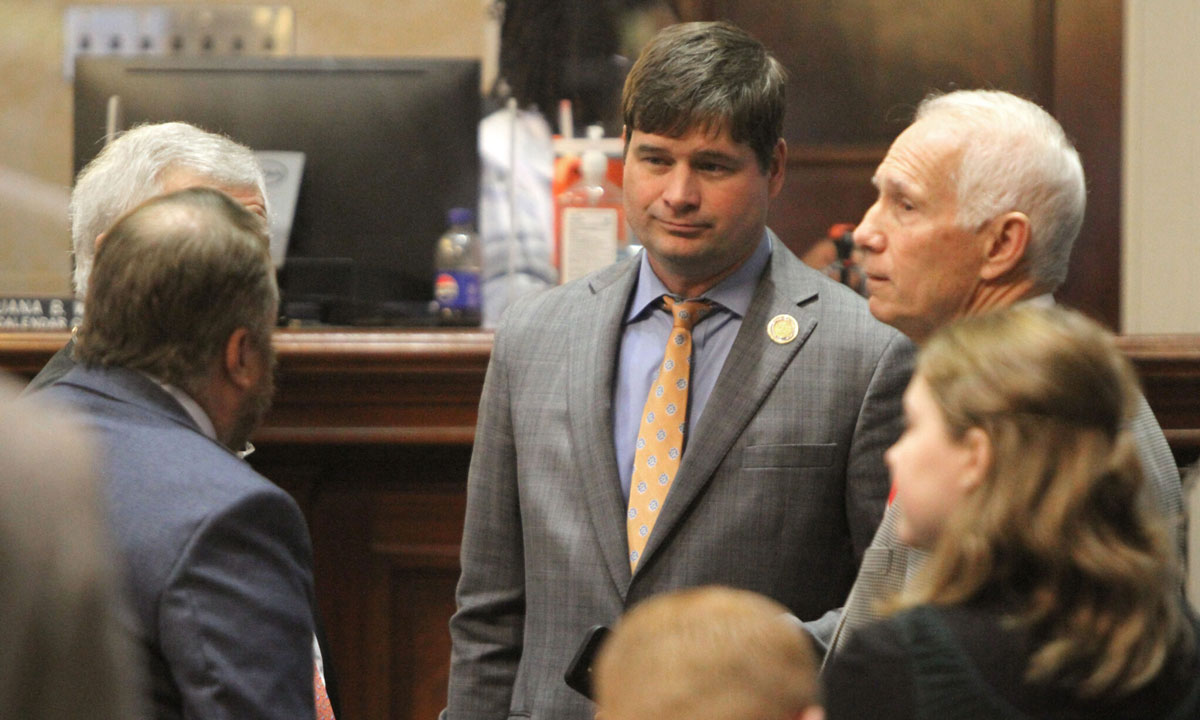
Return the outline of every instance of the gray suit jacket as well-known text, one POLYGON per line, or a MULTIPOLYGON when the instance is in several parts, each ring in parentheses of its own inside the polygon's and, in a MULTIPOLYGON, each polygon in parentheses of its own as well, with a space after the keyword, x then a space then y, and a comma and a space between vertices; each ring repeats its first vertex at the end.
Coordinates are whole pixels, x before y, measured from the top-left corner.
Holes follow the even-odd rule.
POLYGON ((123 559, 135 623, 131 630, 144 649, 155 718, 314 718, 311 547, 304 519, 293 499, 201 431, 178 403, 152 381, 132 370, 79 367, 39 394, 40 400, 70 404, 96 436, 103 457, 100 468, 117 548, 123 559))
POLYGON ((715 583, 750 589, 779 600, 801 618, 814 618, 842 603, 883 510, 889 483, 881 455, 900 433, 900 397, 911 372, 912 346, 900 333, 872 319, 862 298, 805 266, 778 242, 704 413, 692 431, 682 462, 634 577, 627 561, 625 510, 613 446, 612 389, 624 314, 637 274, 637 258, 512 305, 498 330, 483 394, 469 478, 457 612, 451 621, 453 646, 447 719, 522 717, 591 720, 594 708, 565 685, 562 675, 588 626, 613 623, 632 603, 664 590, 715 583), (767 321, 784 312, 798 319, 798 339, 778 345, 766 336, 767 321))
MULTIPOLYGON (((906 580, 916 574, 927 557, 927 553, 904 545, 897 539, 897 525, 900 509, 894 502, 889 508, 865 556, 826 655, 826 664, 853 631, 881 617, 880 603, 904 588, 906 580)), ((1163 513, 1175 533, 1176 547, 1182 547, 1182 530, 1180 524, 1183 514, 1182 491, 1179 472, 1172 453, 1149 405, 1143 397, 1130 427, 1136 442, 1148 490, 1152 496, 1151 505, 1163 513)))

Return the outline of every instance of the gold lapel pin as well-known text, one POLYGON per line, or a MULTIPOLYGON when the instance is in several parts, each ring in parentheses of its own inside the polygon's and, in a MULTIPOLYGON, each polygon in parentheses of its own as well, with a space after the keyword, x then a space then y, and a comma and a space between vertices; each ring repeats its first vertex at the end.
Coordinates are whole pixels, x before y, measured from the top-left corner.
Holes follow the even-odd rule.
POLYGON ((772 318, 767 325, 767 333, 771 340, 778 344, 786 344, 792 342, 798 335, 799 328, 798 321, 790 315, 786 314, 779 314, 772 318))

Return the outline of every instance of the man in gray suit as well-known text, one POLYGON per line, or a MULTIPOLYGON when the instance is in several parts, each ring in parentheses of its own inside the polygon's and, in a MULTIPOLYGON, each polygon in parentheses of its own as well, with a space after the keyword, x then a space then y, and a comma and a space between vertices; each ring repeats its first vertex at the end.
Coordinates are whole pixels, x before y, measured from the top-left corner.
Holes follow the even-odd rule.
POLYGON ((99 249, 75 352, 81 363, 39 396, 74 408, 97 439, 103 457, 100 467, 116 543, 125 566, 137 636, 149 664, 150 699, 155 717, 314 718, 314 688, 311 550, 305 522, 294 500, 235 456, 263 416, 273 392, 274 355, 270 342, 279 300, 263 222, 229 197, 213 189, 194 188, 152 199, 116 222, 99 249))
POLYGON ((624 90, 626 214, 645 251, 634 258, 513 305, 500 322, 483 394, 469 478, 446 719, 457 720, 513 717, 591 720, 594 709, 564 683, 563 673, 590 625, 612 623, 633 603, 664 590, 721 583, 765 594, 809 621, 840 605, 883 510, 888 488, 882 453, 899 433, 899 399, 911 371, 912 347, 902 335, 872 319, 862 298, 805 266, 764 227, 768 203, 781 187, 785 168, 783 69, 757 41, 727 23, 690 23, 668 27, 651 41, 631 71, 624 90), (653 403, 664 401, 669 424, 650 430, 662 418, 653 403), (690 363, 690 373, 660 381, 690 363))
MULTIPOLYGON (((77 299, 85 299, 96 249, 106 231, 120 216, 152 197, 191 187, 201 186, 218 188, 264 219, 267 215, 266 189, 263 171, 251 149, 228 138, 181 122, 139 125, 121 134, 109 144, 79 173, 69 202, 74 258, 73 278, 77 299)), ((72 338, 27 385, 25 392, 30 393, 47 386, 67 373, 75 365, 71 355, 75 343, 72 338)))
MULTIPOLYGON (((1065 280, 1070 252, 1083 221, 1086 191, 1080 158, 1056 120, 1035 104, 1002 91, 963 90, 928 98, 919 105, 915 120, 895 141, 872 179, 880 193, 854 232, 855 243, 862 251, 872 314, 905 333, 919 344, 952 319, 1022 302, 1053 304, 1052 292, 1065 280)), ((900 544, 895 534, 900 507, 891 505, 868 551, 829 653, 839 650, 852 630, 878 617, 880 601, 902 588, 923 562, 924 554, 900 544)), ((1175 526, 1182 513, 1180 478, 1174 457, 1144 397, 1132 425, 1153 503, 1175 526)))

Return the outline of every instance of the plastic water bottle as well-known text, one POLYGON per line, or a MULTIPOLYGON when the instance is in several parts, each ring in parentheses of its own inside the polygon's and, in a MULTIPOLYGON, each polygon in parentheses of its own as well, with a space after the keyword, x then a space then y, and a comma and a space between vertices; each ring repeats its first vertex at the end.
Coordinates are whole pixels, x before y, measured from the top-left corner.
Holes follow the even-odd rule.
POLYGON ((452 325, 479 325, 481 318, 481 293, 480 289, 481 259, 479 239, 472 226, 474 217, 471 210, 459 207, 450 210, 448 214, 449 229, 437 240, 435 251, 435 270, 434 293, 438 319, 441 324, 452 325))

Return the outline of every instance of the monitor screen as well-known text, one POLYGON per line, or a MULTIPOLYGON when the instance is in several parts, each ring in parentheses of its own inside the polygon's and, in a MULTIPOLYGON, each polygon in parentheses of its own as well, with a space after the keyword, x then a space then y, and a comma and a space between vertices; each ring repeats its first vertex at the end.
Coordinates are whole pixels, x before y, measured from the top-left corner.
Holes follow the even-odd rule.
POLYGON ((74 81, 74 165, 76 173, 102 149, 110 113, 121 130, 145 122, 183 121, 227 135, 259 152, 303 153, 302 176, 281 278, 285 314, 328 322, 361 324, 422 322, 432 297, 434 244, 446 226, 446 212, 454 206, 476 207, 478 195, 477 125, 480 119, 479 61, 471 59, 215 58, 136 58, 80 57, 74 81))

